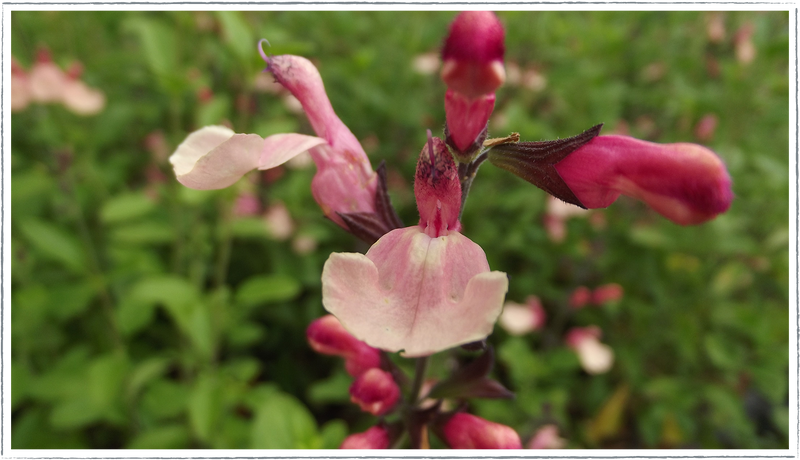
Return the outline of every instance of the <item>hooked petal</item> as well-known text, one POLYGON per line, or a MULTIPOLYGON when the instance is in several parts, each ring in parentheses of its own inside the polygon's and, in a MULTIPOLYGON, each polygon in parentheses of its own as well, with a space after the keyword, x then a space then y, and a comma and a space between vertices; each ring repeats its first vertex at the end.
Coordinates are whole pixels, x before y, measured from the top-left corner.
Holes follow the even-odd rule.
POLYGON ((723 162, 711 150, 699 145, 687 143, 657 144, 623 136, 597 136, 556 164, 556 170, 582 204, 588 208, 601 208, 609 206, 622 194, 642 200, 665 217, 680 225, 694 225, 710 220, 729 208, 733 197, 730 177, 723 162))
POLYGON ((404 357, 425 356, 448 348, 482 339, 489 335, 501 310, 508 283, 505 273, 490 270, 484 252, 479 246, 457 232, 437 238, 430 237, 415 226, 390 232, 373 245, 366 255, 342 253, 333 253, 323 268, 323 306, 338 318, 350 333, 371 346, 390 351, 404 350, 404 357))
POLYGON ((348 128, 337 116, 327 96, 321 76, 315 66, 308 60, 300 56, 288 55, 270 56, 262 55, 268 64, 267 70, 271 72, 279 82, 295 96, 301 103, 308 119, 317 135, 325 139, 335 150, 349 153, 367 161, 367 156, 359 142, 348 128))
POLYGON ((263 170, 273 168, 282 164, 302 153, 314 147, 325 143, 324 139, 317 137, 293 133, 287 134, 277 134, 267 137, 264 141, 262 150, 258 165, 258 169, 263 170))

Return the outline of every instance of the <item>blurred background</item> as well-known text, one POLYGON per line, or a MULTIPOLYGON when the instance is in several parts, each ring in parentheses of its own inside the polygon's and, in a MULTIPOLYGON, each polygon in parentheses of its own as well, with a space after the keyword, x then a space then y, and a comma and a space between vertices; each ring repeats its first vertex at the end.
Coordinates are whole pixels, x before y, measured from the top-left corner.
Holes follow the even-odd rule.
MULTIPOLYGON (((11 47, 15 59, 10 166, 12 170, 12 448, 336 448, 347 434, 365 430, 377 421, 349 401, 349 378, 340 359, 315 354, 306 343, 305 327, 321 315, 320 271, 330 252, 366 251, 367 247, 323 217, 309 191, 315 167, 304 156, 275 170, 253 173, 226 190, 203 192, 186 189, 176 182, 166 159, 189 132, 208 124, 225 124, 242 133, 312 132, 297 101, 273 82, 257 52, 257 39, 268 38, 271 54, 300 54, 317 64, 336 112, 363 144, 374 166, 386 160, 391 197, 406 225, 417 223, 412 174, 428 128, 440 136, 445 121, 438 52, 453 12, 29 12, 12 12, 11 47), (16 90, 66 71, 63 94, 26 96, 16 90)), ((545 193, 486 162, 476 177, 463 218, 464 234, 484 248, 492 268, 510 274, 509 301, 522 303, 535 294, 548 319, 534 331, 512 331, 498 325, 489 340, 497 355, 495 377, 517 394, 514 400, 472 401, 471 412, 514 428, 525 443, 544 425, 555 425, 567 448, 788 448, 788 198, 789 18, 787 12, 498 12, 506 28, 506 84, 499 90, 489 136, 498 137, 514 132, 531 141, 573 136, 602 121, 604 134, 618 133, 658 142, 698 142, 715 150, 728 165, 736 197, 729 212, 700 227, 680 227, 624 196, 607 209, 575 214, 548 203, 545 193), (591 372, 564 337, 572 327, 597 326, 614 362, 591 372), (587 295, 611 283, 610 296, 587 295)), ((469 352, 460 350, 434 358, 431 375, 442 377, 469 352)))

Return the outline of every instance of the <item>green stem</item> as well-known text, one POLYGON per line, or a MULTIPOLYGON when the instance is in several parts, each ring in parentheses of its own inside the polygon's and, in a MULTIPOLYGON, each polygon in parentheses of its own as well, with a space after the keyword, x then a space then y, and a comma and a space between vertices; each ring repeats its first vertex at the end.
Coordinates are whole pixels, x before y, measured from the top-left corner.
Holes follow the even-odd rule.
POLYGON ((232 212, 231 206, 229 202, 222 197, 219 202, 219 211, 220 219, 218 228, 220 240, 220 248, 215 268, 214 281, 214 286, 218 288, 222 286, 226 280, 230 260, 232 244, 232 232, 231 228, 232 212))
POLYGON ((414 380, 411 391, 409 395, 410 396, 409 401, 412 406, 415 406, 420 398, 420 394, 427 370, 429 357, 425 356, 417 359, 416 363, 414 380))
POLYGON ((481 152, 471 163, 460 163, 458 169, 459 177, 461 184, 462 197, 461 198, 461 206, 459 216, 459 220, 461 219, 472 183, 480 166, 489 157, 485 152, 481 152))

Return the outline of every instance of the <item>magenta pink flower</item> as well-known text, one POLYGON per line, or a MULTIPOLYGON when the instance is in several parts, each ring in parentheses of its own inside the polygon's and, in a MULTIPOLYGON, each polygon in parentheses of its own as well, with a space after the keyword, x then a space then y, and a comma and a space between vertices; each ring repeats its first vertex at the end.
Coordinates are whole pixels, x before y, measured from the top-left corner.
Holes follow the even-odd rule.
POLYGON ((326 315, 314 321, 308 326, 306 333, 309 344, 315 351, 322 354, 338 356, 345 359, 345 368, 350 375, 357 377, 370 369, 380 367, 381 359, 379 350, 371 347, 351 335, 333 315, 326 315))
POLYGON ((388 449, 390 441, 389 437, 389 433, 387 429, 380 425, 376 425, 362 433, 357 433, 346 437, 340 446, 340 449, 388 449))
POLYGON ((522 445, 518 434, 511 427, 489 421, 467 413, 457 413, 450 418, 444 426, 442 430, 445 440, 452 449, 521 449, 522 445))
POLYGON ((351 402, 358 404, 363 411, 379 416, 386 414, 394 407, 400 398, 400 389, 390 373, 377 368, 371 368, 358 376, 350 388, 351 402))
POLYGON ((325 264, 322 275, 323 303, 326 309, 337 317, 348 331, 371 346, 389 351, 404 351, 404 357, 424 356, 458 345, 483 339, 490 334, 501 309, 508 282, 505 273, 490 270, 483 249, 459 233, 460 184, 452 157, 441 139, 431 138, 421 153, 415 180, 415 193, 421 219, 419 225, 391 231, 376 242, 366 254, 333 253, 325 264))
POLYGON ((733 197, 730 178, 723 162, 710 150, 700 145, 687 143, 665 144, 656 144, 624 136, 597 136, 555 165, 557 171, 580 202, 587 208, 603 208, 609 206, 622 194, 639 199, 667 218, 681 225, 699 224, 715 217, 729 208, 733 197))
POLYGON ((570 296, 569 303, 572 308, 578 309, 582 308, 588 304, 591 300, 592 291, 588 287, 584 286, 580 286, 574 290, 570 296))
POLYGON ((606 303, 619 301, 624 296, 624 290, 622 286, 616 283, 610 283, 598 287, 593 290, 591 299, 592 303, 598 306, 602 305, 606 303))
POLYGON ((504 29, 493 12, 468 11, 460 13, 451 25, 449 34, 445 41, 442 53, 443 64, 441 76, 448 87, 445 97, 445 107, 447 119, 448 142, 453 147, 457 156, 467 161, 477 150, 484 140, 479 138, 486 127, 489 117, 493 110, 495 101, 495 90, 505 81, 505 72, 503 67, 504 47, 504 29))

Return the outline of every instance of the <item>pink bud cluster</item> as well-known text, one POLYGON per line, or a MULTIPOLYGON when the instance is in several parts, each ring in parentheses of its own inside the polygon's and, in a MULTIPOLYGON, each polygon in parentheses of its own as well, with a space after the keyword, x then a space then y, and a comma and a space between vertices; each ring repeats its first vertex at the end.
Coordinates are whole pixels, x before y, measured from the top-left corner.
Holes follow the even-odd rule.
POLYGON ((101 91, 88 87, 79 77, 83 69, 79 63, 74 63, 66 73, 51 58, 49 51, 43 49, 39 53, 36 61, 31 70, 27 72, 13 57, 11 65, 11 106, 12 112, 17 112, 26 108, 32 103, 48 104, 53 103, 61 103, 69 110, 79 115, 85 116, 97 114, 104 109, 106 100, 105 96, 101 91))
POLYGON ((601 306, 607 303, 616 302, 620 300, 624 294, 624 289, 618 283, 610 283, 598 287, 592 290, 585 286, 580 286, 574 290, 570 296, 569 303, 572 308, 580 309, 588 305, 601 306))
MULTIPOLYGON (((333 315, 327 315, 312 322, 307 329, 306 333, 309 344, 318 353, 337 356, 344 358, 346 371, 356 379, 350 388, 351 402, 355 403, 364 411, 380 417, 394 409, 400 399, 400 390, 391 373, 381 369, 381 352, 352 336, 333 315)), ((365 432, 347 437, 340 448, 388 448, 388 435, 385 429, 380 426, 376 426, 365 432)))

